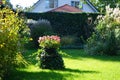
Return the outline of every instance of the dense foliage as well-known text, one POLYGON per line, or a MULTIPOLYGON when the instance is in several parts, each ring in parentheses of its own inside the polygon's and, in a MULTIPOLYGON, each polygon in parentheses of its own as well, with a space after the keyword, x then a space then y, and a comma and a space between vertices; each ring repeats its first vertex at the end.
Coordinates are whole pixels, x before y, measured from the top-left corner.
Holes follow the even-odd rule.
POLYGON ((16 66, 17 67, 20 66, 20 65, 25 63, 24 59, 23 59, 21 54, 22 50, 21 50, 23 46, 22 44, 26 41, 27 38, 24 36, 27 34, 27 30, 28 30, 26 27, 24 20, 20 18, 17 14, 12 11, 8 9, 7 9, 3 8, 5 9, 0 10, 0 79, 1 80, 1 78, 7 76, 13 68, 14 70, 16 66))
POLYGON ((120 5, 120 0, 90 0, 100 12, 105 12, 105 6, 106 6, 110 5, 112 8, 116 8, 114 7, 119 6, 120 7, 119 3, 120 5))
MULTIPOLYGON (((83 40, 82 39, 84 39, 86 40, 91 34, 93 31, 93 29, 94 25, 92 24, 98 15, 98 13, 70 13, 54 12, 50 12, 48 13, 25 13, 25 16, 29 19, 37 20, 38 19, 45 19, 49 21, 50 21, 53 31, 55 34, 59 35, 59 36, 64 38, 64 36, 74 36, 76 40, 74 42, 75 46, 77 43, 80 47, 83 42, 83 40), (83 38, 81 39, 81 37, 83 38)), ((37 33, 37 30, 36 31, 37 33)))
POLYGON ((12 9, 13 7, 11 3, 10 4, 10 0, 0 0, 1 4, 0 5, 1 8, 7 7, 12 9))
MULTIPOLYGON (((29 19, 37 20, 43 18, 41 19, 45 19, 49 21, 50 21, 51 25, 52 26, 55 33, 62 35, 69 35, 73 34, 71 35, 76 34, 78 36, 84 35, 88 33, 85 31, 87 27, 87 23, 88 17, 91 17, 92 19, 92 21, 94 21, 98 15, 99 14, 89 13, 66 13, 54 12, 50 12, 48 13, 25 13, 25 16, 29 19), (84 33, 85 32, 87 33, 84 33)), ((89 30, 88 31, 89 33, 89 30)))
POLYGON ((87 53, 93 54, 97 54, 104 55, 102 54, 112 55, 116 55, 118 50, 120 47, 120 9, 118 7, 114 9, 109 7, 108 5, 106 8, 106 15, 104 16, 99 16, 98 24, 95 30, 95 34, 94 32, 93 34, 88 40, 87 47, 86 45, 87 49, 85 49, 89 52, 87 53))

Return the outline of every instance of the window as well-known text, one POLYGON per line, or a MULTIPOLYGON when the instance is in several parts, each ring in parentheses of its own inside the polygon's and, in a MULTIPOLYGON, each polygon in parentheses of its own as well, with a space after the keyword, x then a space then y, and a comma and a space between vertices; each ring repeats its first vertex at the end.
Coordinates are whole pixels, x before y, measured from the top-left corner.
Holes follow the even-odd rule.
POLYGON ((54 6, 57 7, 58 7, 58 0, 54 0, 54 6))
POLYGON ((71 6, 78 8, 79 8, 79 1, 71 1, 71 6))
POLYGON ((46 8, 54 8, 58 7, 58 0, 46 0, 46 8))
POLYGON ((46 8, 49 8, 49 0, 46 0, 46 8))

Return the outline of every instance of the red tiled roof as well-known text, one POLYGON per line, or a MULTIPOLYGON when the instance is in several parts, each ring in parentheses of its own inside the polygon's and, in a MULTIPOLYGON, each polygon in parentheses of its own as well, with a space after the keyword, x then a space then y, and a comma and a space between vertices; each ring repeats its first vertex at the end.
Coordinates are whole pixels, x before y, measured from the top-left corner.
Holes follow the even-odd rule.
POLYGON ((59 7, 51 10, 47 12, 81 12, 83 11, 79 9, 71 6, 67 4, 64 5, 59 7))

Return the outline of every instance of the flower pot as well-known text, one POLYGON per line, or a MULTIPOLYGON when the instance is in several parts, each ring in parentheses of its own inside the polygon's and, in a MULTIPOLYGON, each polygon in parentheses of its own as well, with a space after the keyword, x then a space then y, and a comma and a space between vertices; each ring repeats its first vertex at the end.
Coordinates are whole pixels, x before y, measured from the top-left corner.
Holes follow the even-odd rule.
MULTIPOLYGON (((41 52, 40 59, 40 67, 43 69, 64 69, 64 63, 62 58, 56 51, 56 54, 46 54, 44 51, 42 54, 41 52)), ((49 50, 48 49, 48 51, 49 51, 49 50)), ((50 49, 50 51, 51 51, 51 50, 50 49)))

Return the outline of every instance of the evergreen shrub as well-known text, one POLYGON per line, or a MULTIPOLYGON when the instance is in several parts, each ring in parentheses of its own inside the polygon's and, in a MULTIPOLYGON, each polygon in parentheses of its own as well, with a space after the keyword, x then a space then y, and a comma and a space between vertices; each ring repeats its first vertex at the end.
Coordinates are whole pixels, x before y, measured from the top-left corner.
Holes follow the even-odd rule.
POLYGON ((83 35, 85 30, 84 29, 86 26, 87 28, 87 21, 88 17, 92 17, 93 21, 94 21, 99 14, 97 13, 70 13, 54 12, 50 12, 46 13, 25 13, 25 16, 29 19, 37 20, 40 19, 45 19, 49 21, 50 21, 51 25, 52 26, 55 33, 62 35, 69 35, 73 34, 71 35, 75 34, 80 36, 83 35))
POLYGON ((69 36, 76 35, 74 36, 78 38, 77 39, 79 38, 81 40, 78 40, 78 43, 83 44, 83 43, 81 38, 82 36, 85 41, 89 36, 90 38, 92 31, 93 33, 93 27, 94 27, 93 23, 96 18, 99 14, 100 13, 71 13, 55 12, 49 12, 45 13, 25 13, 25 16, 29 19, 37 20, 40 19, 44 19, 50 21, 53 31, 53 32, 62 37, 65 36, 69 36), (88 19, 90 16, 92 20, 91 24, 88 24, 88 19))

